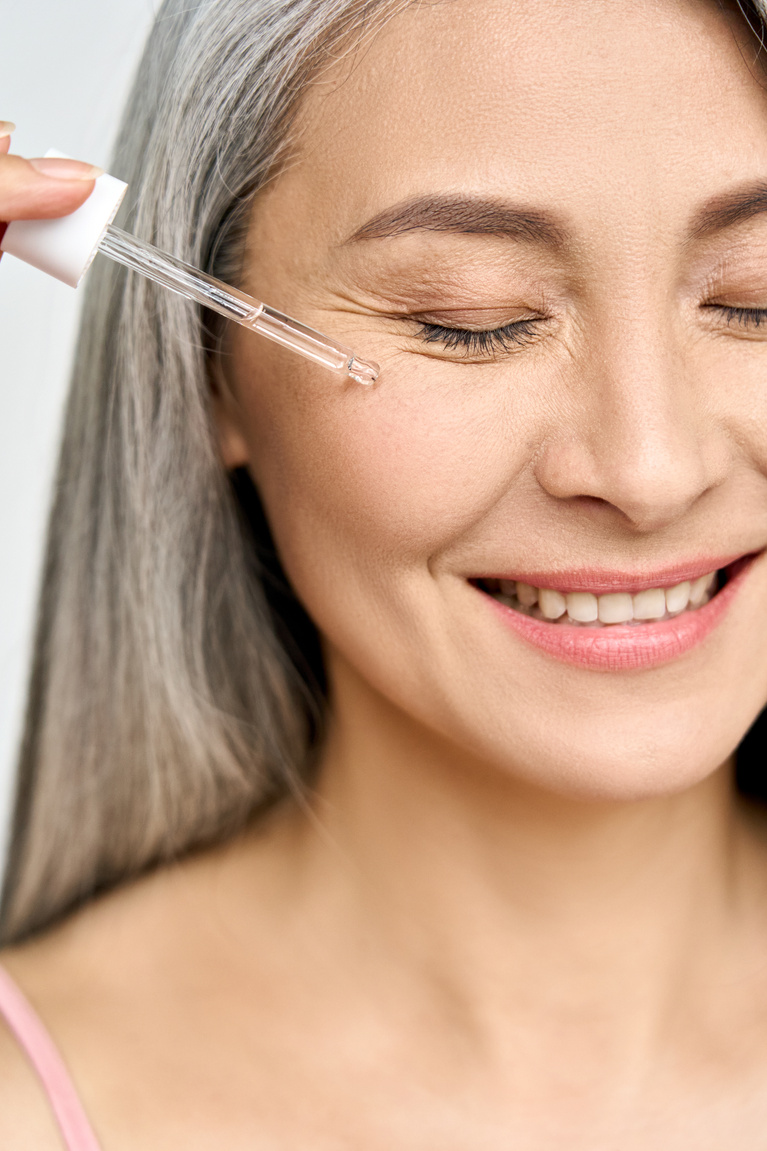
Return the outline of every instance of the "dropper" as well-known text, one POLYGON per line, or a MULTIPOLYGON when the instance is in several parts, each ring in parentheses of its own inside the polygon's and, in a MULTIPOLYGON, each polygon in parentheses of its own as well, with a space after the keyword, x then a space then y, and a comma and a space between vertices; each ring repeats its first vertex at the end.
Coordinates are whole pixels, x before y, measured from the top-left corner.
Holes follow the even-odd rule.
POLYGON ((178 259, 110 224, 101 239, 98 250, 108 257, 240 324, 335 372, 347 375, 360 384, 373 384, 379 373, 378 365, 358 357, 348 348, 334 340, 208 275, 178 259))
MULTIPOLYGON (((343 376, 365 385, 373 385, 379 374, 379 365, 355 355, 351 349, 115 226, 112 222, 127 189, 126 183, 104 173, 96 180, 93 193, 81 207, 68 216, 51 220, 16 221, 9 224, 0 243, 0 250, 17 257, 74 287, 78 285, 97 252, 269 339, 343 376)), ((64 158, 62 153, 51 150, 45 155, 64 158)))

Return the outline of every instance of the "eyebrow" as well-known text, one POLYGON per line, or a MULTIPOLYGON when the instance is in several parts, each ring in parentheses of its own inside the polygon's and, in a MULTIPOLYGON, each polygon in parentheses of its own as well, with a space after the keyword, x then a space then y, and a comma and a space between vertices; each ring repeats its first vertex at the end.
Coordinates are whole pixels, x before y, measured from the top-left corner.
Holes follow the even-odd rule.
MULTIPOLYGON (((524 241, 559 250, 564 247, 568 237, 566 229, 548 212, 530 207, 512 204, 502 199, 443 194, 414 196, 379 212, 348 237, 344 243, 394 237, 418 230, 459 234, 474 234, 500 236, 524 241)), ((761 180, 715 197, 694 215, 689 231, 691 238, 701 239, 767 212, 767 180, 761 180)))
POLYGON ((759 181, 716 197, 703 207, 693 220, 690 232, 693 238, 703 238, 750 219, 767 211, 767 181, 759 181))
POLYGON ((385 209, 374 216, 353 233, 344 243, 394 237, 418 230, 464 234, 503 236, 558 249, 565 245, 565 231, 549 213, 528 207, 515 205, 499 199, 453 195, 436 194, 416 196, 385 209))

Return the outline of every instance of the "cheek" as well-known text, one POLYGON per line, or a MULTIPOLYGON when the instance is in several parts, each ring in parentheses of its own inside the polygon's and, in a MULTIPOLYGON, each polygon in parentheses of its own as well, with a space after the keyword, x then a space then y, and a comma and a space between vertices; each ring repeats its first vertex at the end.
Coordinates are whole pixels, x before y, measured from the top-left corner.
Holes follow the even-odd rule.
POLYGON ((254 371, 239 378, 239 395, 245 399, 248 440, 254 477, 260 489, 284 563, 298 590, 324 572, 329 580, 345 579, 347 594, 353 580, 381 590, 394 573, 428 575, 428 564, 479 523, 499 499, 530 457, 531 433, 517 404, 512 418, 508 395, 500 384, 457 382, 460 372, 443 365, 425 370, 421 361, 409 361, 391 366, 373 389, 340 382, 318 369, 291 366, 294 374, 268 375, 269 385, 259 389, 254 371))
POLYGON ((736 444, 752 466, 756 475, 767 476, 767 348, 762 344, 752 344, 730 350, 730 355, 722 355, 714 361, 706 377, 708 407, 729 434, 730 441, 736 444), (741 353, 736 362, 733 354, 734 350, 741 353))

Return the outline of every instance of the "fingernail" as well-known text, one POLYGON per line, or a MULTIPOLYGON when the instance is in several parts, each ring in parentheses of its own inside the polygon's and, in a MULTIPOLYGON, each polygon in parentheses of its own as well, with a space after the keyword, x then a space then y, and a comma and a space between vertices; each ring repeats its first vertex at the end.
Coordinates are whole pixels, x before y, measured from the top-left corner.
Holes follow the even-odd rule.
POLYGON ((93 180, 103 175, 103 169, 98 167, 74 160, 49 157, 31 159, 29 162, 38 172, 52 178, 70 180, 93 180))
POLYGON ((10 135, 16 130, 16 124, 9 121, 0 120, 0 138, 10 135))

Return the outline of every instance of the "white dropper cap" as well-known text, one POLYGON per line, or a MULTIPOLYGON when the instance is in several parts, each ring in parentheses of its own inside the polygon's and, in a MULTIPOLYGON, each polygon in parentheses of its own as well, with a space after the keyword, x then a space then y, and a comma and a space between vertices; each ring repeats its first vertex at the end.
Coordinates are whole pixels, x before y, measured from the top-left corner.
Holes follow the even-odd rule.
MULTIPOLYGON (((73 287, 77 286, 93 260, 105 231, 114 218, 127 189, 127 184, 108 174, 104 174, 96 179, 93 192, 82 206, 69 215, 62 218, 14 221, 9 224, 0 243, 0 250, 14 256, 73 287)), ((46 153, 46 157, 70 159, 62 153, 52 149, 46 153)))

